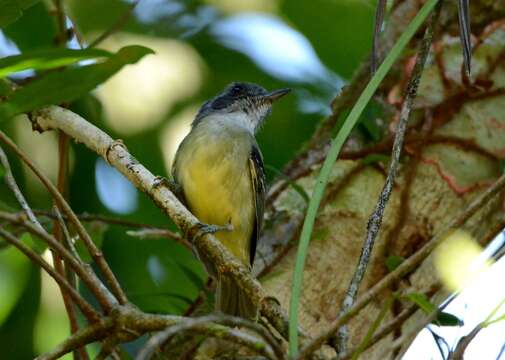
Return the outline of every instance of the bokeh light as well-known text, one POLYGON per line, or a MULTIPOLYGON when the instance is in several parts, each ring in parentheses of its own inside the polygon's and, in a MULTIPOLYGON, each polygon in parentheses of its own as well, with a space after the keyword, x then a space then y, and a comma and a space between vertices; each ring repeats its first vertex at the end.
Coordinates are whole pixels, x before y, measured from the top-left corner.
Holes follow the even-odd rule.
POLYGON ((195 95, 202 85, 204 69, 203 63, 196 51, 189 45, 180 41, 128 34, 117 34, 106 41, 103 47, 108 50, 115 51, 124 46, 135 44, 143 45, 154 50, 155 54, 147 56, 138 63, 128 66, 99 88, 96 92, 105 109, 107 122, 111 128, 120 134, 128 135, 148 129, 160 123, 163 119, 165 114, 178 102, 195 95))

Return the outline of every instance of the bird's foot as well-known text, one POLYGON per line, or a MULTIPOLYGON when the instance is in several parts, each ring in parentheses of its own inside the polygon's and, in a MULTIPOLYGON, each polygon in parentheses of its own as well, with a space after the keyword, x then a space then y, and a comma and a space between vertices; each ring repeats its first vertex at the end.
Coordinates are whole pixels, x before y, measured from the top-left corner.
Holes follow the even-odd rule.
POLYGON ((229 232, 233 231, 233 226, 230 221, 225 225, 218 225, 210 224, 200 223, 197 225, 199 229, 200 235, 200 236, 206 234, 213 234, 217 232, 229 232))
POLYGON ((171 179, 161 176, 156 176, 152 184, 153 188, 159 188, 160 186, 164 186, 166 187, 178 197, 182 192, 182 188, 177 182, 170 178, 171 179))

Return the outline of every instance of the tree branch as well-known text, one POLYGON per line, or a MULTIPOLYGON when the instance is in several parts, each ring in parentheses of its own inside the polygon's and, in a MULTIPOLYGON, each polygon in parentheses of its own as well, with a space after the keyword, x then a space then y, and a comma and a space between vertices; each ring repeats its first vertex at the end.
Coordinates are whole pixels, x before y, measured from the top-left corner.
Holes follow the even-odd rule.
POLYGON ((71 111, 55 106, 51 106, 32 113, 31 118, 34 128, 40 131, 55 129, 60 129, 77 141, 83 143, 89 148, 99 154, 110 164, 118 170, 138 188, 144 192, 165 212, 191 241, 200 254, 205 254, 208 260, 216 266, 219 272, 229 274, 245 291, 255 304, 259 305, 260 311, 283 336, 287 337, 288 331, 287 317, 277 301, 271 301, 266 295, 258 281, 252 277, 248 269, 239 261, 213 236, 209 234, 201 234, 199 220, 189 212, 170 190, 162 186, 156 186, 156 177, 133 157, 120 141, 115 141, 104 132, 71 111))
POLYGON ((52 268, 44 259, 15 237, 0 227, 0 235, 9 243, 17 248, 30 259, 37 264, 47 272, 65 292, 69 295, 89 321, 93 323, 99 320, 100 316, 86 300, 68 283, 66 279, 52 268))
POLYGON ((2 141, 13 150, 34 173, 48 190, 51 194, 61 209, 65 214, 73 225, 89 252, 91 256, 104 276, 105 280, 110 287, 112 292, 116 297, 120 304, 124 304, 128 301, 116 278, 104 258, 102 253, 96 246, 87 232, 69 205, 57 189, 51 182, 38 168, 3 131, 0 131, 0 140, 2 141))
POLYGON ((45 231, 45 230, 37 219, 18 186, 12 173, 11 167, 7 157, 1 146, 0 148, 0 162, 4 168, 5 172, 4 179, 8 187, 10 188, 17 200, 30 222, 41 229, 45 231))
POLYGON ((258 325, 242 319, 224 315, 211 315, 194 319, 189 319, 177 325, 169 327, 163 331, 153 336, 141 350, 137 356, 136 360, 145 360, 149 359, 154 350, 161 347, 165 343, 172 337, 178 333, 190 331, 193 334, 203 334, 231 341, 244 346, 270 359, 285 359, 285 355, 280 346, 271 335, 258 325), (255 332, 260 338, 255 337, 237 329, 223 326, 244 327, 255 332))
MULTIPOLYGON (((403 146, 408 121, 424 67, 431 45, 433 38, 434 31, 440 12, 442 1, 439 1, 435 8, 425 32, 417 57, 415 67, 408 84, 406 97, 401 110, 400 119, 397 125, 388 174, 384 185, 375 208, 369 219, 367 227, 367 233, 357 266, 343 301, 340 314, 344 314, 353 304, 356 298, 358 290, 366 271, 375 241, 380 229, 384 212, 392 191, 403 146)), ((332 344, 336 346, 337 354, 341 355, 345 355, 347 351, 347 344, 349 335, 347 326, 343 326, 339 331, 336 339, 332 339, 332 344)))
POLYGON ((72 268, 95 297, 106 312, 110 311, 117 301, 102 284, 93 272, 86 265, 76 258, 59 242, 52 236, 30 223, 25 221, 24 219, 8 213, 0 211, 0 219, 4 220, 10 223, 21 225, 29 232, 47 243, 50 248, 57 252, 72 268))
POLYGON ((378 296, 396 281, 414 269, 425 259, 432 253, 433 249, 442 243, 454 229, 461 227, 470 217, 485 205, 505 188, 505 173, 483 192, 479 195, 455 218, 436 235, 421 248, 407 259, 401 263, 398 267, 379 281, 376 285, 372 287, 362 296, 344 313, 340 314, 329 326, 307 344, 301 351, 297 359, 303 359, 317 349, 339 329, 342 325, 346 323, 370 302, 378 296))

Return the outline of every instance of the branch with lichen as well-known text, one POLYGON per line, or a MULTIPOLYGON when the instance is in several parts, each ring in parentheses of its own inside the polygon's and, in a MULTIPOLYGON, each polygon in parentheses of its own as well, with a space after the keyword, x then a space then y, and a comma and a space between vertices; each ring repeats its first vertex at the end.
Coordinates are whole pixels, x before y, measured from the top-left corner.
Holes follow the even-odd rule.
POLYGON ((161 186, 156 186, 156 177, 130 154, 122 142, 114 140, 104 132, 75 113, 57 106, 51 106, 32 113, 30 119, 34 128, 39 131, 56 130, 61 130, 78 142, 82 143, 101 156, 111 165, 124 175, 132 184, 145 193, 164 211, 181 230, 197 249, 200 254, 205 254, 208 260, 212 262, 220 273, 227 273, 241 286, 254 303, 258 304, 261 313, 281 335, 287 336, 287 320, 278 302, 267 297, 263 289, 257 280, 252 277, 248 269, 240 262, 211 234, 202 234, 199 220, 187 210, 184 206, 168 188, 161 186))

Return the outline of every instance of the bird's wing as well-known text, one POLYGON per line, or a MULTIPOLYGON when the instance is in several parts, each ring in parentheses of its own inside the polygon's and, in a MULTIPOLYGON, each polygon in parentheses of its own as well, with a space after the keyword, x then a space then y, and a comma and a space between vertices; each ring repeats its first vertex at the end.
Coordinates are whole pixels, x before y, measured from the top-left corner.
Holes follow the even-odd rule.
POLYGON ((265 179, 263 161, 261 153, 256 144, 253 144, 249 158, 249 164, 251 181, 253 188, 253 192, 255 208, 255 226, 252 235, 250 245, 250 261, 252 266, 254 260, 257 242, 258 242, 263 219, 265 196, 266 191, 265 186, 265 179))

